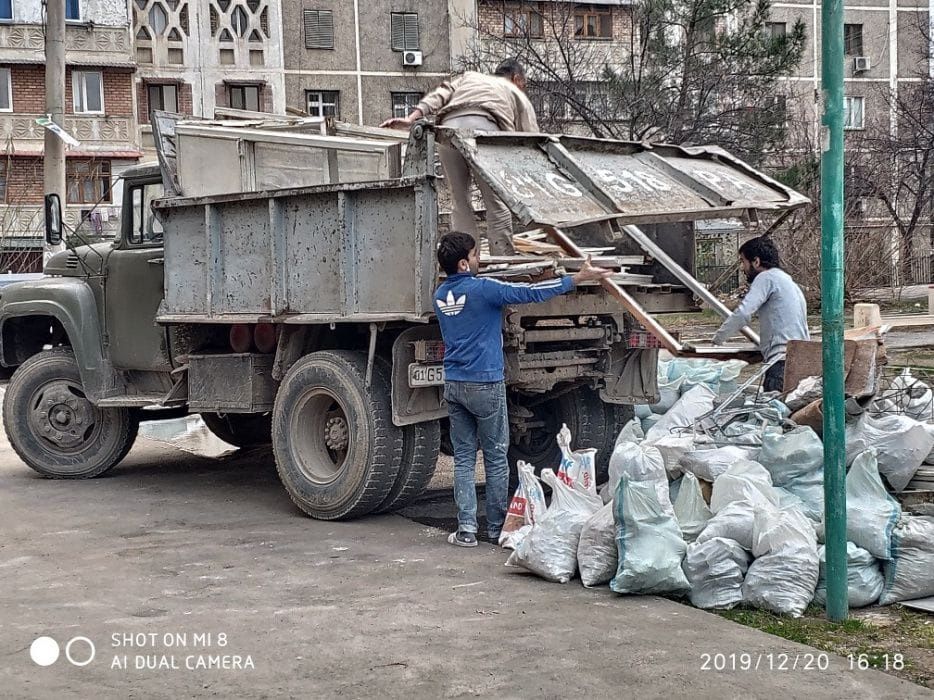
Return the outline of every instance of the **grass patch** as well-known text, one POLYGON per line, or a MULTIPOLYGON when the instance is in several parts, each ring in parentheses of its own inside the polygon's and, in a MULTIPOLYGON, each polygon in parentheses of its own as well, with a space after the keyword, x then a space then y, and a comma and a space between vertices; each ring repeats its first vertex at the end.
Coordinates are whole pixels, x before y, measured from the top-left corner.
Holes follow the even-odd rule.
POLYGON ((934 617, 900 608, 873 608, 870 617, 859 611, 853 612, 855 616, 840 623, 832 623, 825 618, 823 608, 811 605, 801 618, 788 618, 760 610, 736 609, 719 613, 724 617, 733 621, 791 641, 807 645, 826 652, 865 661, 869 667, 890 673, 930 688, 934 688, 934 617), (896 654, 901 662, 895 664, 896 654))

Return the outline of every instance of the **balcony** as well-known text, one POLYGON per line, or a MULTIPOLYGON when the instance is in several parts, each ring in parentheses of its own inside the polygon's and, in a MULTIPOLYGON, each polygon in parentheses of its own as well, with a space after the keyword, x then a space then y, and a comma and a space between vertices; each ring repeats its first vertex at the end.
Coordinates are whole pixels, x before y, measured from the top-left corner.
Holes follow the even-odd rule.
MULTIPOLYGON (((134 59, 129 27, 92 26, 85 24, 66 26, 66 62, 72 65, 115 66, 134 67, 134 59)), ((0 63, 26 63, 45 64, 43 28, 39 25, 25 24, 0 24, 0 63)))
MULTIPOLYGON (((80 116, 70 115, 65 117, 65 129, 82 144, 78 147, 67 149, 69 154, 93 155, 98 154, 104 157, 136 158, 140 153, 135 119, 127 116, 80 116)), ((0 114, 0 139, 5 143, 13 142, 13 155, 36 155, 41 153, 43 149, 45 129, 37 124, 35 120, 42 115, 36 114, 7 114, 0 114)))

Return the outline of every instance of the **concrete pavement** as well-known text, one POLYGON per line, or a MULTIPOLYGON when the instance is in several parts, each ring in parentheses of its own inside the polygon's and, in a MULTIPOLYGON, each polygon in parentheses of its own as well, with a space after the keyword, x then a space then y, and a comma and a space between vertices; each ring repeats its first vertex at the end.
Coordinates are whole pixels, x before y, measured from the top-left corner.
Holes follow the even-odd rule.
POLYGON ((658 597, 618 597, 607 590, 585 590, 576 582, 559 586, 504 567, 505 552, 488 544, 468 551, 445 545, 445 532, 391 514, 347 523, 319 522, 300 516, 279 485, 270 454, 253 451, 216 459, 201 458, 141 439, 127 460, 106 478, 82 482, 47 481, 34 476, 4 443, 0 445, 0 685, 5 698, 130 697, 384 697, 429 698, 483 696, 507 698, 710 697, 906 698, 934 696, 930 691, 876 671, 850 671, 846 659, 821 656, 816 651, 658 597), (30 660, 30 643, 45 634, 57 640, 62 657, 47 667, 30 660), (703 670, 706 664, 742 668, 746 653, 759 670, 703 670))

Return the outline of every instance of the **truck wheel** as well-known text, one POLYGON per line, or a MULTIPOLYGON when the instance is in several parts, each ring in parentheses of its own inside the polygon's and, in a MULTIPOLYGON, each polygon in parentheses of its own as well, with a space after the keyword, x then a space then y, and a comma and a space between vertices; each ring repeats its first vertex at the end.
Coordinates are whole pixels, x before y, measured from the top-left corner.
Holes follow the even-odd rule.
POLYGON ((303 357, 291 368, 281 383, 276 399, 272 423, 273 446, 279 476, 292 499, 301 510, 318 519, 350 519, 369 513, 383 502, 392 488, 400 467, 403 442, 402 431, 391 423, 390 380, 378 363, 374 368, 370 388, 365 387, 367 356, 353 351, 332 350, 317 352, 303 357))
POLYGON ((627 405, 604 403, 606 415, 606 430, 604 448, 597 451, 597 482, 600 483, 608 479, 608 468, 617 437, 622 429, 634 416, 633 406, 627 405))
POLYGON ((221 440, 237 447, 243 448, 269 444, 272 440, 271 435, 272 418, 271 414, 233 414, 201 413, 202 418, 210 431, 221 440))
POLYGON ((597 393, 586 387, 581 388, 561 394, 553 399, 526 406, 533 414, 532 420, 538 424, 523 435, 513 434, 508 454, 510 464, 511 484, 517 484, 516 464, 520 459, 534 465, 537 474, 543 468, 558 469, 562 455, 555 439, 563 424, 567 424, 571 432, 573 449, 597 448, 598 465, 606 446, 606 419, 604 406, 597 393))
POLYGON ((24 362, 14 374, 7 388, 3 405, 3 423, 12 447, 26 464, 42 475, 51 478, 84 479, 101 475, 121 461, 133 446, 138 428, 138 420, 133 412, 126 408, 99 409, 89 401, 83 390, 78 365, 70 348, 57 348, 38 353, 24 362))
POLYGON ((433 477, 438 460, 440 444, 440 421, 434 420, 402 427, 403 439, 401 465, 396 481, 383 503, 377 508, 375 512, 387 512, 404 507, 424 492, 433 477))

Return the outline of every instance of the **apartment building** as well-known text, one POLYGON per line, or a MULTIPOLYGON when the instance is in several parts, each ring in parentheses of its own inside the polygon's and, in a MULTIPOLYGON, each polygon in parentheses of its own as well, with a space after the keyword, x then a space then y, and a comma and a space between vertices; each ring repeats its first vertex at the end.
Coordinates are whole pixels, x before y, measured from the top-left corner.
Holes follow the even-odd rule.
MULTIPOLYGON (((133 85, 135 67, 126 0, 66 0, 66 98, 64 127, 80 144, 66 149, 66 192, 65 223, 72 228, 85 218, 88 232, 104 235, 115 231, 119 187, 113 187, 115 177, 126 167, 137 162, 140 153, 133 85), (101 206, 91 214, 92 207, 99 202, 101 206)), ((0 136, 3 142, 0 163, 0 272, 40 271, 42 263, 44 130, 35 120, 45 115, 44 20, 41 3, 34 0, 0 0, 0 136)))

